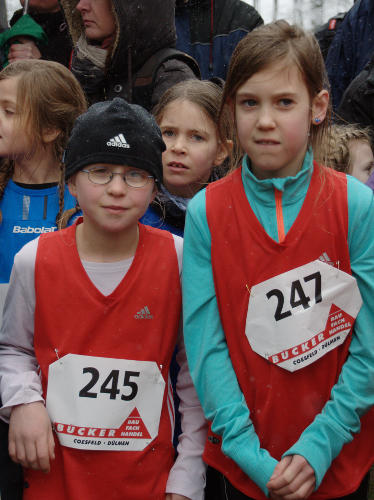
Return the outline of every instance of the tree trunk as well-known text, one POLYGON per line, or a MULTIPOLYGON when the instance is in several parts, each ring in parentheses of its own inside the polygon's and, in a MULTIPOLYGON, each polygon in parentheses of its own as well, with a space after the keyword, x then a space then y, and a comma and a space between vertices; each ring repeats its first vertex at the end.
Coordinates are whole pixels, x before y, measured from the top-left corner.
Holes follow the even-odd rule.
POLYGON ((294 0, 294 23, 300 26, 301 27, 303 27, 303 8, 302 10, 303 4, 303 0, 294 0))
POLYGON ((0 32, 1 32, 8 28, 7 15, 7 13, 6 0, 1 0, 0 5, 0 32))
POLYGON ((312 30, 313 30, 317 27, 323 24, 323 0, 311 0, 310 3, 311 6, 310 11, 310 18, 312 30))
POLYGON ((273 21, 277 20, 278 16, 278 0, 274 0, 273 7, 273 21))

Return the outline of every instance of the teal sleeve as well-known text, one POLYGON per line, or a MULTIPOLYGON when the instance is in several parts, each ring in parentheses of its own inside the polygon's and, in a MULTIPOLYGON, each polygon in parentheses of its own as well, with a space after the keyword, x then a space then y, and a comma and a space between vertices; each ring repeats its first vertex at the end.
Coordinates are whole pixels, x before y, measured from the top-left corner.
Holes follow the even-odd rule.
POLYGON ((212 424, 212 430, 222 436, 222 451, 237 463, 240 468, 267 494, 266 485, 272 474, 277 462, 266 450, 262 449, 250 418, 249 411, 244 396, 240 388, 233 368, 220 319, 214 285, 211 260, 211 239, 206 217, 205 202, 205 191, 201 191, 189 204, 185 228, 183 267, 183 308, 185 344, 190 372, 206 417, 212 424))
POLYGON ((374 403, 374 309, 373 305, 374 291, 374 205, 373 192, 367 187, 352 177, 348 176, 348 220, 349 224, 348 241, 352 274, 356 279, 362 297, 363 303, 356 320, 348 357, 342 369, 340 376, 331 393, 331 398, 325 406, 323 410, 305 430, 293 447, 287 451, 284 455, 303 455, 314 469, 316 476, 316 489, 319 486, 332 461, 338 456, 343 446, 353 439, 353 434, 360 431, 360 419, 371 407, 374 403))

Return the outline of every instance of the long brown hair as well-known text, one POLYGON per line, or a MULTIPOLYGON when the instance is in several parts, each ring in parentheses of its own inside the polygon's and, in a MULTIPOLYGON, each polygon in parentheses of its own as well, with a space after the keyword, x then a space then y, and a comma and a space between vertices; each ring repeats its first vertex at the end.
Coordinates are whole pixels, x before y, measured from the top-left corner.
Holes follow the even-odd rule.
MULTIPOLYGON (((283 19, 275 22, 256 28, 240 41, 233 52, 223 93, 220 115, 220 124, 225 108, 234 101, 237 89, 256 73, 282 61, 296 64, 305 83, 311 100, 323 89, 330 89, 324 62, 318 43, 313 34, 307 32, 295 25, 291 25, 283 19)), ((320 125, 311 124, 310 143, 315 149, 329 129, 331 114, 331 106, 330 103, 326 118, 320 125)))
MULTIPOLYGON (((22 131, 30 137, 32 148, 37 148, 43 145, 43 135, 46 130, 58 130, 59 134, 53 144, 53 150, 56 160, 60 162, 59 195, 59 210, 55 220, 58 225, 63 210, 65 185, 64 174, 64 167, 61 161, 64 149, 76 118, 86 110, 86 100, 79 83, 69 70, 62 65, 56 62, 41 60, 22 60, 10 64, 0 72, 0 81, 12 78, 18 77, 17 98, 17 110, 18 124, 22 131)), ((3 159, 0 165, 0 201, 3 196, 7 184, 14 174, 14 163, 12 159, 3 159)), ((2 215, 0 210, 0 224, 2 215)))

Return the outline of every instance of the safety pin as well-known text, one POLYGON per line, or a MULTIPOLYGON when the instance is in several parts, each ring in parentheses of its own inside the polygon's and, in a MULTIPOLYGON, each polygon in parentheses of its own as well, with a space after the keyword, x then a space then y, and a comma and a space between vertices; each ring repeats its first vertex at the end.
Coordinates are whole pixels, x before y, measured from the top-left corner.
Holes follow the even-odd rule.
POLYGON ((340 261, 338 261, 340 260, 336 261, 336 278, 339 274, 340 268, 340 261))

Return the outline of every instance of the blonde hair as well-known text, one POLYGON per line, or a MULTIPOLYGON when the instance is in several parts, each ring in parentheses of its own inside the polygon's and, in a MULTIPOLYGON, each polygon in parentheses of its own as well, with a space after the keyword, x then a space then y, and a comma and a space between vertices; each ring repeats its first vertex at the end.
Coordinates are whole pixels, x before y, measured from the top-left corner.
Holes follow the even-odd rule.
MULTIPOLYGON (((0 72, 0 81, 12 78, 18 78, 17 95, 17 114, 19 127, 31 138, 31 148, 37 148, 43 145, 43 135, 46 130, 58 130, 59 133, 53 144, 53 152, 56 160, 60 162, 60 176, 58 185, 59 193, 59 210, 55 220, 58 226, 63 211, 65 186, 64 169, 61 159, 73 125, 76 118, 86 110, 86 99, 79 83, 69 70, 57 62, 41 60, 22 60, 10 64, 0 72)), ((14 162, 10 159, 4 159, 0 166, 0 201, 3 196, 7 184, 14 174, 14 162)), ((2 215, 0 210, 0 224, 2 215)))
MULTIPOLYGON (((291 25, 282 19, 256 28, 240 41, 234 51, 230 63, 222 99, 221 116, 225 108, 234 101, 237 90, 253 75, 282 61, 292 63, 296 65, 304 81, 311 100, 324 89, 330 89, 324 62, 318 43, 313 34, 307 32, 295 25, 291 25)), ((314 150, 328 132, 331 116, 331 104, 329 103, 326 119, 318 126, 312 123, 310 133, 310 143, 314 150)))
POLYGON ((355 140, 365 142, 371 147, 371 143, 370 132, 368 128, 362 128, 356 125, 350 124, 333 124, 329 133, 321 143, 319 148, 315 152, 315 157, 318 162, 337 171, 350 174, 352 171, 352 160, 349 146, 349 142, 355 140))

